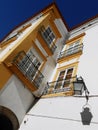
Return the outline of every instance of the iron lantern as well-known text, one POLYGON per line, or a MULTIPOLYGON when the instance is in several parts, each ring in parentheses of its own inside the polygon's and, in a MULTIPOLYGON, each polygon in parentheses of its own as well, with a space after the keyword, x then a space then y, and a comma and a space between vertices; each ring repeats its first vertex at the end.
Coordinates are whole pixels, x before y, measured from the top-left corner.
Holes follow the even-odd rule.
POLYGON ((77 95, 82 95, 83 92, 87 90, 85 83, 82 77, 80 77, 76 79, 77 80, 73 82, 74 90, 74 94, 77 95))

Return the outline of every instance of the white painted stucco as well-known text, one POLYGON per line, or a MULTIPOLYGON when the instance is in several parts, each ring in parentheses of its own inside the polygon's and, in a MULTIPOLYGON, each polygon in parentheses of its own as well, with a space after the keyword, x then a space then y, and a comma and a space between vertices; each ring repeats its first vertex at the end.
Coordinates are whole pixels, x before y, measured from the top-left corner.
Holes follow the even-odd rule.
POLYGON ((94 18, 96 19, 89 20, 91 21, 84 23, 86 24, 83 24, 80 26, 69 32, 71 33, 69 33, 70 37, 69 36, 70 40, 72 37, 76 37, 75 36, 80 34, 83 33, 83 32, 88 30, 92 28, 97 25, 98 25, 98 17, 94 18))
POLYGON ((85 34, 83 42, 84 46, 83 53, 79 61, 78 71, 77 75, 83 77, 90 94, 91 97, 89 99, 90 110, 93 116, 92 120, 90 125, 83 125, 81 121, 80 111, 81 112, 83 111, 82 107, 85 105, 86 101, 85 97, 77 97, 73 96, 65 97, 57 97, 45 98, 41 98, 37 103, 27 114, 24 119, 24 120, 21 125, 19 130, 33 130, 31 129, 40 130, 55 130, 53 129, 60 130, 66 130, 64 129, 70 130, 74 130, 78 129, 83 130, 97 130, 98 128, 98 82, 97 84, 98 78, 98 63, 97 59, 98 47, 98 25, 97 25, 92 28, 89 28, 86 32, 85 30, 86 36, 85 34), (26 121, 26 123, 23 122, 26 121))
MULTIPOLYGON (((58 38, 56 42, 57 48, 53 56, 54 57, 48 57, 47 52, 43 52, 42 48, 40 48, 40 44, 38 40, 37 42, 37 38, 35 42, 35 43, 47 58, 47 61, 44 68, 43 67, 42 74, 44 75, 44 79, 41 86, 38 90, 33 93, 30 92, 22 82, 14 75, 9 79, 3 88, 0 92, 0 105, 4 106, 8 108, 12 111, 13 111, 18 118, 20 125, 26 113, 31 106, 33 104, 34 100, 33 94, 34 94, 39 97, 42 93, 45 86, 46 86, 47 82, 51 80, 52 76, 55 71, 56 60, 59 52, 60 52, 63 46, 63 42, 67 33, 65 30, 66 34, 65 32, 64 37, 62 34, 62 38, 58 38)), ((44 17, 44 16, 42 17, 36 21, 32 23, 32 25, 25 30, 19 35, 17 36, 17 40, 16 40, 9 44, 6 48, 2 49, 0 49, 0 61, 2 62, 6 57, 6 53, 11 53, 13 48, 13 47, 18 46, 18 43, 28 34, 29 36, 29 32, 34 29, 35 29, 38 24, 43 21, 44 17)), ((13 31, 13 33, 8 37, 10 37, 16 33, 20 28, 16 29, 18 30, 13 31)), ((34 49, 33 51, 36 56, 38 56, 37 52, 34 49)), ((62 26, 62 24, 59 23, 59 26, 62 26)), ((39 56, 38 59, 39 57, 42 62, 42 60, 39 56)), ((58 21, 57 19, 56 21, 58 21)))
POLYGON ((29 109, 33 103, 34 99, 34 98, 32 94, 25 86, 17 77, 13 75, 8 81, 1 91, 0 92, 0 105, 8 108, 13 112, 14 112, 17 117, 19 121, 19 123, 21 123, 26 113, 29 109))
POLYGON ((98 64, 97 57, 98 53, 97 55, 98 51, 98 25, 97 25, 92 28, 86 31, 86 34, 83 40, 84 47, 83 50, 83 55, 81 56, 78 70, 78 75, 84 76, 83 77, 84 79, 88 88, 89 90, 90 88, 90 93, 93 94, 98 94, 98 82, 97 84, 98 78, 98 64))
POLYGON ((69 34, 68 31, 61 18, 57 19, 55 19, 54 23, 55 23, 57 27, 63 38, 63 42, 64 41, 68 38, 69 34))
POLYGON ((77 129, 84 130, 97 130, 98 128, 98 108, 97 102, 97 98, 91 98, 89 103, 91 106, 91 112, 93 116, 91 124, 86 126, 82 125, 80 113, 82 112, 82 108, 85 103, 85 99, 84 98, 70 97, 55 97, 57 98, 52 98, 40 99, 40 100, 31 110, 25 117, 23 122, 19 130, 30 130, 34 129, 39 130, 55 130, 53 129, 60 130, 66 130, 64 129, 73 130, 77 129), (27 121, 25 125, 24 122, 24 121, 27 121))

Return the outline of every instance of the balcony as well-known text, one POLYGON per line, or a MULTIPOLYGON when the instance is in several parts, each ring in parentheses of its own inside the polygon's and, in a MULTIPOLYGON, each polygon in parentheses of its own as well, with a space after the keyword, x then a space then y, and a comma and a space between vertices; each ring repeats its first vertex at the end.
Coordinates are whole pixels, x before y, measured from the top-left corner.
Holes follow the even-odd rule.
POLYGON ((23 69, 22 73, 24 71, 24 73, 23 73, 26 77, 31 83, 35 83, 33 84, 38 88, 39 88, 44 77, 40 71, 39 71, 37 67, 35 67, 35 66, 32 62, 31 65, 27 68, 29 69, 25 71, 23 69))
POLYGON ((72 56, 72 55, 75 56, 75 54, 81 54, 83 50, 83 44, 78 44, 80 45, 77 45, 64 51, 60 52, 60 53, 57 60, 58 61, 64 58, 66 58, 72 56))
POLYGON ((14 57, 13 63, 18 69, 21 73, 23 76, 24 74, 24 76, 33 86, 33 84, 37 87, 35 88, 39 88, 44 77, 40 71, 38 69, 40 65, 40 63, 36 60, 35 56, 32 60, 31 54, 29 57, 24 51, 20 51, 22 52, 19 52, 15 58, 14 57))
POLYGON ((73 86, 73 81, 77 80, 76 79, 76 75, 75 77, 73 77, 69 79, 65 80, 67 79, 59 80, 60 81, 47 82, 47 84, 43 94, 44 95, 54 94, 63 93, 67 94, 72 95, 74 91, 73 86))

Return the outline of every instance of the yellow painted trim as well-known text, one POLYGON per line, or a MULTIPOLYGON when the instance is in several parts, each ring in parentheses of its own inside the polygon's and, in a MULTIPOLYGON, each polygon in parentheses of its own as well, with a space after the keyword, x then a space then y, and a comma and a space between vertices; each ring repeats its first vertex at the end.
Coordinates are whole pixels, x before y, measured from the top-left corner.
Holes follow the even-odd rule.
POLYGON ((13 52, 15 56, 15 52, 16 54, 20 51, 23 50, 27 51, 30 47, 32 43, 32 40, 33 42, 36 38, 38 33, 39 27, 42 25, 40 24, 44 24, 45 20, 48 18, 50 18, 50 15, 48 14, 45 16, 44 16, 41 18, 40 19, 36 24, 35 26, 31 28, 29 32, 27 32, 25 36, 18 41, 18 43, 16 40, 17 44, 15 44, 15 46, 11 49, 10 49, 6 55, 2 57, 4 58, 1 59, 1 63, 3 61, 11 55, 14 55, 12 54, 13 52))
POLYGON ((75 58, 79 58, 82 54, 82 51, 80 51, 76 53, 62 58, 57 61, 57 63, 59 63, 60 64, 70 60, 75 58))
POLYGON ((46 63, 46 61, 44 61, 39 68, 39 71, 42 72, 42 70, 44 67, 46 63))
MULTIPOLYGON (((73 69, 72 77, 76 76, 78 67, 78 63, 80 62, 77 62, 79 61, 75 62, 71 64, 61 67, 57 68, 56 75, 55 73, 54 79, 57 79, 59 72, 70 68, 74 68, 73 69)), ((73 85, 73 84, 70 86, 71 90, 70 91, 55 93, 53 93, 51 94, 52 87, 50 90, 50 94, 43 95, 42 98, 54 97, 63 96, 72 96, 74 94, 73 85)), ((73 78, 73 82, 75 79, 76 78, 73 78)), ((52 80, 55 81, 57 80, 52 80)))
POLYGON ((56 75, 55 73, 54 77, 52 81, 56 81, 57 78, 60 71, 62 71, 72 67, 73 69, 74 67, 74 69, 72 77, 76 76, 78 67, 78 63, 80 62, 76 61, 78 62, 75 62, 71 64, 57 68, 56 75))
POLYGON ((61 38, 62 37, 54 22, 54 20, 51 15, 51 18, 49 20, 50 25, 54 33, 55 35, 56 33, 56 38, 61 38))
POLYGON ((62 67, 58 67, 54 76, 53 80, 51 81, 56 81, 58 76, 59 72, 67 69, 73 67, 74 69, 72 77, 73 75, 73 77, 76 76, 77 72, 78 66, 79 61, 78 61, 76 62, 75 62, 71 64, 65 66, 65 65, 62 67))
MULTIPOLYGON (((69 45, 70 45, 74 43, 79 40, 79 45, 83 45, 82 40, 83 42, 83 36, 86 34, 84 33, 80 35, 79 35, 76 37, 72 39, 68 42, 67 43, 65 46, 64 50, 62 51, 66 51, 68 49, 69 45)), ((80 56, 81 54, 82 56, 83 51, 81 49, 80 51, 74 54, 72 54, 68 56, 63 57, 57 60, 59 61, 56 62, 61 63, 62 63, 72 59, 80 56)))
POLYGON ((28 80, 21 72, 13 63, 12 66, 9 67, 9 68, 13 73, 17 75, 18 78, 22 81, 24 85, 26 85, 27 88, 33 92, 33 91, 37 90, 37 86, 36 88, 35 85, 28 80))
POLYGON ((41 51, 33 41, 33 45, 36 50, 43 59, 45 61, 47 61, 47 59, 43 54, 41 51))
POLYGON ((69 91, 65 92, 56 93, 44 95, 40 98, 46 98, 57 97, 61 97, 64 96, 62 97, 66 96, 64 97, 68 96, 72 96, 74 94, 73 91, 69 91))
POLYGON ((44 14, 46 14, 50 12, 54 13, 54 16, 57 18, 61 18, 61 16, 59 12, 58 11, 58 10, 55 5, 52 5, 52 6, 41 12, 44 14))
POLYGON ((48 14, 50 14, 51 17, 50 18, 49 16, 44 22, 39 28, 40 30, 40 27, 44 25, 45 28, 47 28, 47 26, 51 26, 49 27, 51 28, 53 32, 56 37, 54 42, 53 43, 50 48, 48 46, 46 42, 43 38, 40 33, 37 35, 37 38, 40 42, 42 46, 45 50, 46 52, 49 56, 53 55, 52 51, 51 50, 52 46, 56 44, 56 40, 61 37, 61 35, 53 21, 53 19, 51 18, 52 17, 51 15, 51 13, 48 14))
POLYGON ((57 77, 59 72, 58 73, 58 69, 57 69, 53 79, 52 81, 56 81, 57 77))
MULTIPOLYGON (((12 57, 10 56, 5 62, 6 66, 14 73, 15 73, 20 80, 33 92, 33 91, 37 90, 36 86, 32 83, 30 83, 30 82, 21 72, 12 62, 13 58, 17 55, 12 55, 12 57)), ((43 68, 46 62, 46 61, 45 59, 39 68, 40 73, 43 68)), ((35 79, 37 77, 36 75, 35 79)), ((33 46, 33 45, 32 44, 32 46, 33 46)), ((36 48, 35 47, 35 49, 36 49, 36 48)), ((40 54, 40 53, 39 52, 39 54, 40 54)))
POLYGON ((40 33, 37 35, 37 38, 46 52, 49 56, 52 56, 52 53, 50 49, 45 41, 42 37, 40 33))
POLYGON ((78 61, 73 63, 72 63, 68 65, 57 68, 58 70, 59 71, 63 71, 61 70, 67 69, 73 67, 80 62, 78 61))
POLYGON ((87 34, 85 33, 83 33, 71 39, 66 41, 66 44, 69 44, 70 42, 70 44, 80 39, 87 34))

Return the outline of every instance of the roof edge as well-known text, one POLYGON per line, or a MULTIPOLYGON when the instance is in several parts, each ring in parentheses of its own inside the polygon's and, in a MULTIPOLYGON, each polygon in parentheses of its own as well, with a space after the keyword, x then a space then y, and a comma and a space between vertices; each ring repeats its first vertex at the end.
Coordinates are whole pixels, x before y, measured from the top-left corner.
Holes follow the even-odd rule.
POLYGON ((64 19, 56 3, 57 2, 53 2, 51 3, 47 6, 36 13, 35 14, 24 21, 17 25, 13 28, 11 29, 13 30, 9 31, 10 32, 6 34, 0 41, 0 43, 5 39, 16 29, 21 26, 35 17, 42 12, 46 10, 52 6, 54 5, 57 9, 59 14, 60 14, 61 17, 65 25, 69 32, 69 28, 64 19))
POLYGON ((86 20, 75 26, 69 29, 69 31, 72 31, 77 28, 93 20, 97 18, 98 17, 98 13, 97 15, 93 16, 90 18, 86 20))

